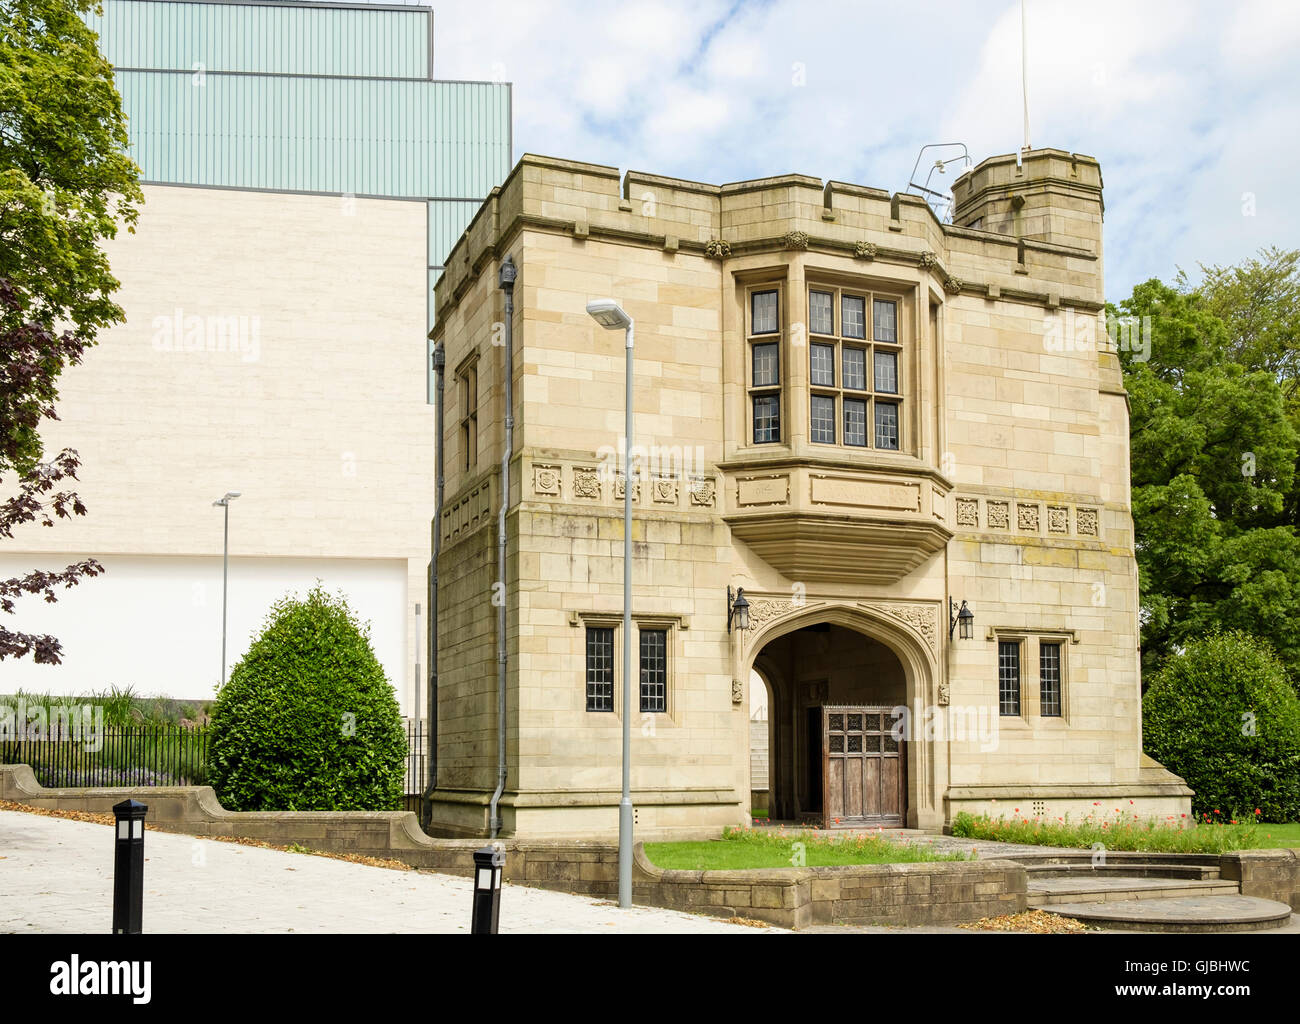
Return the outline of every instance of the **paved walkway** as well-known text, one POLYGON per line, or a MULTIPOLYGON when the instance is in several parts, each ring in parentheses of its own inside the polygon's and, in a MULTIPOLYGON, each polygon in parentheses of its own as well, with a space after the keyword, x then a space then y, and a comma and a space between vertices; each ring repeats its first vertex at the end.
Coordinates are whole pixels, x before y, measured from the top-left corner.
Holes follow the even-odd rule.
MULTIPOLYGON (((147 830, 143 924, 147 933, 453 933, 469 931, 472 885, 470 878, 365 866, 328 858, 265 849, 147 830)), ((113 839, 111 826, 0 810, 0 932, 107 933, 111 932, 113 839)), ((624 911, 606 900, 517 886, 503 886, 500 926, 501 933, 724 933, 762 935, 783 931, 730 924, 715 918, 641 906, 624 911)))

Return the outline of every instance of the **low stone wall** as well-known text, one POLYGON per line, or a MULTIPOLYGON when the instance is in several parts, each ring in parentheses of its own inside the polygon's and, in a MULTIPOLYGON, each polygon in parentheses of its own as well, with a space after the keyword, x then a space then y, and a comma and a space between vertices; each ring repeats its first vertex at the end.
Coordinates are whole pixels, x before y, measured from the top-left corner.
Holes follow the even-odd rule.
POLYGON ((1242 895, 1268 899, 1290 905, 1294 911, 1300 912, 1300 849, 1267 849, 1242 851, 1222 855, 1219 859, 1220 877, 1224 879, 1239 882, 1242 895))
MULTIPOLYGON (((1022 866, 1003 860, 705 872, 663 870, 650 863, 637 842, 633 875, 634 899, 639 903, 727 917, 740 916, 796 929, 812 924, 936 924, 960 922, 1026 909, 1026 875, 1022 866)), ((298 844, 314 850, 398 860, 417 868, 459 875, 473 874, 472 852, 486 844, 482 839, 434 839, 423 833, 413 812, 234 812, 221 807, 211 787, 42 788, 27 765, 0 765, 0 799, 51 809, 111 813, 112 806, 130 797, 148 805, 147 822, 158 829, 202 837, 250 838, 278 845, 298 844)), ((509 882, 595 896, 611 896, 617 893, 618 844, 601 841, 505 839, 505 878, 509 882)))
POLYGON ((762 920, 794 929, 816 924, 891 925, 901 926, 954 924, 1026 910, 1027 876, 1022 866, 1008 860, 935 862, 784 869, 753 869, 729 871, 662 870, 651 864, 637 844, 633 888, 638 899, 666 907, 762 920))

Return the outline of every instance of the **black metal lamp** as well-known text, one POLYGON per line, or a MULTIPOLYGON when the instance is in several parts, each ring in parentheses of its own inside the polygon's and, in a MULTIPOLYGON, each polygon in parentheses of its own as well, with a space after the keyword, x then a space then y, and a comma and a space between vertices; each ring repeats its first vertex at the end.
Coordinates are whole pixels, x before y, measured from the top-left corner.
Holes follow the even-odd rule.
POLYGON ((142 934, 142 920, 144 820, 148 809, 147 805, 128 799, 112 807, 116 820, 115 833, 114 888, 112 930, 114 934, 142 934))
POLYGON ((974 614, 969 610, 966 600, 962 601, 959 610, 954 599, 950 598, 950 640, 956 627, 960 626, 959 639, 972 639, 973 633, 974 614))
POLYGON ((728 585, 728 633, 732 632, 733 627, 742 632, 749 628, 749 603, 745 597, 743 587, 739 588, 733 593, 732 588, 728 585))
POLYGON ((499 285, 502 290, 508 291, 512 291, 514 285, 517 278, 517 268, 512 257, 508 255, 501 264, 499 270, 499 285))
POLYGON ((475 864, 475 884, 473 901, 471 934, 497 934, 499 929, 499 919, 501 883, 505 858, 503 850, 499 846, 489 845, 475 851, 473 856, 475 864))

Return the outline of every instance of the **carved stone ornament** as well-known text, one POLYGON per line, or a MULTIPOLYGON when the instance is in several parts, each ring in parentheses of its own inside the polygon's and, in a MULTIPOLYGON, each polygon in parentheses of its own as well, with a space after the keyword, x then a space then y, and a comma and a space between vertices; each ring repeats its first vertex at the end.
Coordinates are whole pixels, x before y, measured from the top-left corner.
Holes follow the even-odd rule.
POLYGON ((1035 504, 1019 504, 1017 508, 1017 522, 1019 530, 1030 532, 1039 532, 1039 506, 1035 504))
POLYGON ((958 497, 956 501, 956 521, 959 526, 978 527, 979 523, 978 510, 978 498, 964 498, 958 497))
POLYGON ((709 239, 705 245, 705 254, 708 258, 715 259, 723 259, 731 256, 731 247, 728 241, 720 239, 709 239))
POLYGON ((947 706, 950 702, 950 684, 948 680, 944 679, 939 682, 937 696, 938 705, 947 706))
POLYGON ((878 251, 878 246, 874 243, 863 241, 858 241, 854 247, 854 257, 871 261, 876 258, 878 251))
POLYGON ((809 237, 807 233, 802 231, 791 231, 786 234, 784 238, 784 248, 795 250, 806 250, 809 245, 809 237))
POLYGON ((1068 533, 1068 508, 1061 506, 1048 506, 1048 528, 1050 532, 1062 534, 1068 533))
POLYGON ((601 484, 598 470, 593 467, 574 467, 574 475, 573 492, 576 497, 598 500, 601 496, 601 484))
POLYGON ((690 498, 692 506, 711 507, 715 504, 716 496, 716 482, 712 477, 692 481, 690 489, 690 498))
POLYGON ((767 623, 791 612, 795 608, 794 601, 787 599, 755 598, 749 602, 749 626, 751 633, 767 623))
POLYGON ((903 623, 923 638, 932 655, 937 655, 938 645, 938 626, 934 607, 918 605, 886 605, 876 606, 879 611, 903 623))
POLYGON ((732 679, 731 699, 733 704, 740 704, 743 700, 743 685, 740 679, 732 679))
MULTIPOLYGON (((626 493, 626 479, 624 475, 620 473, 615 477, 614 496, 615 500, 620 501, 624 500, 626 493)), ((632 488, 632 499, 634 503, 640 501, 640 480, 634 478, 632 488)))
POLYGON ((932 251, 927 250, 920 253, 918 260, 919 266, 924 269, 930 269, 936 267, 939 263, 937 254, 932 251))
POLYGON ((533 487, 536 494, 548 496, 558 496, 560 492, 560 467, 552 465, 533 465, 533 487))
POLYGON ((1078 508, 1076 512, 1076 530, 1081 535, 1096 536, 1098 532, 1098 514, 1096 509, 1078 508))
POLYGON ((671 504, 676 504, 678 493, 678 483, 676 479, 670 478, 655 478, 652 487, 653 500, 658 503, 671 504))
POLYGON ((963 283, 961 279, 949 274, 945 279, 944 284, 945 290, 951 294, 956 294, 960 293, 963 287, 963 283))
POLYGON ((1009 510, 1008 503, 1003 501, 987 501, 986 506, 987 526, 992 529, 1009 529, 1009 510))

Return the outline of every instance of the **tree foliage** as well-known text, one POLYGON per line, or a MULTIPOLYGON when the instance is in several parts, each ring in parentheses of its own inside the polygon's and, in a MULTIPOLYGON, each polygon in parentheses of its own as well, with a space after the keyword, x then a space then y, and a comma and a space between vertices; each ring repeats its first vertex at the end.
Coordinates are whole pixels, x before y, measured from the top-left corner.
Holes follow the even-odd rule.
POLYGON ((1300 819, 1300 702, 1281 662, 1265 642, 1240 632, 1210 633, 1169 658, 1152 681, 1143 699, 1144 745, 1148 753, 1184 779, 1195 791, 1192 808, 1198 816, 1252 818, 1257 808, 1263 821, 1288 822, 1300 819))
POLYGON ((263 629, 219 693, 211 714, 210 780, 224 806, 238 810, 392 810, 400 806, 408 748, 397 701, 370 644, 368 628, 360 626, 344 599, 327 595, 318 585, 302 599, 287 597, 272 607, 263 629))
POLYGON ((1295 388, 1297 328, 1300 323, 1300 253, 1269 250, 1232 268, 1203 267, 1203 282, 1194 288, 1182 274, 1173 287, 1154 279, 1139 285, 1119 309, 1126 315, 1150 318, 1152 345, 1147 361, 1134 352, 1121 352, 1131 409, 1132 504, 1142 593, 1144 678, 1149 678, 1178 646, 1215 628, 1235 628, 1265 638, 1294 672, 1300 669, 1300 635, 1291 626, 1300 616, 1300 541, 1297 537, 1300 441, 1300 392, 1295 388))
MULTIPOLYGON (((128 159, 126 122, 111 71, 82 15, 97 7, 91 0, 5 0, 0 6, 0 481, 18 492, 0 505, 0 538, 11 539, 15 527, 29 522, 51 527, 57 519, 85 514, 86 508, 65 483, 76 479, 78 453, 66 448, 46 461, 39 429, 44 420, 56 419, 57 378, 67 366, 78 364, 100 330, 124 318, 111 296, 118 286, 101 245, 123 226, 132 231, 142 197, 138 168, 128 159)), ((0 612, 13 613, 16 598, 33 593, 55 602, 57 587, 69 587, 103 570, 95 560, 87 560, 56 571, 37 570, 0 583, 0 612)), ((62 648, 54 636, 20 633, 0 626, 0 660, 32 654, 37 662, 58 664, 62 648)))

